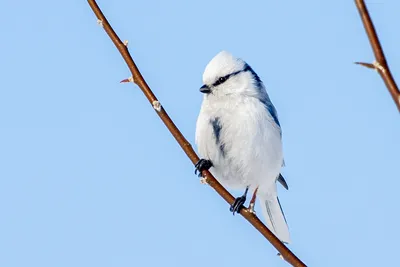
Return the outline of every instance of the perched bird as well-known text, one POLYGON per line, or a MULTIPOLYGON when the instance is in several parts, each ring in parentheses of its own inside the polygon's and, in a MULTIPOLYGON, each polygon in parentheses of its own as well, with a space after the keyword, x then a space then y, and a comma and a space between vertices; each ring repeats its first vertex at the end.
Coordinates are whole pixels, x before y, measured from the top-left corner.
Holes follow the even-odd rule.
POLYGON ((249 207, 253 212, 256 197, 258 198, 268 227, 282 242, 289 243, 290 237, 288 227, 277 194, 276 180, 288 189, 287 183, 280 173, 281 168, 284 164, 282 144, 282 133, 277 113, 260 78, 250 66, 243 59, 236 58, 226 51, 221 51, 206 66, 203 76, 203 85, 200 89, 204 96, 196 127, 196 142, 201 159, 196 165, 196 171, 209 170, 221 184, 230 189, 245 189, 244 194, 236 199, 230 209, 233 213, 238 212, 245 202, 248 190, 254 193, 249 207))

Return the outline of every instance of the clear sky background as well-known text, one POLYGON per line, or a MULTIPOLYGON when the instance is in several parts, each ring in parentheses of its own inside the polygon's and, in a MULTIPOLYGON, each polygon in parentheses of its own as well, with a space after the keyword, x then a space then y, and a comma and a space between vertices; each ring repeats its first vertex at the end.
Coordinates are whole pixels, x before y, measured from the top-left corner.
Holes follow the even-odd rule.
MULTIPOLYGON (((1 44, 0 49, 0 266, 61 266, 178 266, 289 266, 276 255, 276 250, 240 216, 232 216, 228 205, 209 187, 200 184, 192 165, 136 86, 118 82, 130 76, 126 65, 85 1, 12 1, 0 0, 1 44)), ((194 145, 195 124, 202 99, 199 89, 204 68, 211 58, 221 50, 227 50, 248 62, 261 77, 278 111, 282 127, 286 167, 282 170, 290 187, 289 191, 280 190, 280 199, 288 221, 293 242, 289 246, 308 266, 396 266, 400 235, 399 194, 399 145, 400 127, 399 114, 379 75, 374 71, 352 64, 356 61, 373 62, 373 54, 353 1, 210 1, 103 1, 98 2, 121 39, 128 39, 130 51, 147 81, 183 134, 194 145)), ((400 2, 395 0, 367 1, 394 76, 400 83, 399 24, 400 2)))

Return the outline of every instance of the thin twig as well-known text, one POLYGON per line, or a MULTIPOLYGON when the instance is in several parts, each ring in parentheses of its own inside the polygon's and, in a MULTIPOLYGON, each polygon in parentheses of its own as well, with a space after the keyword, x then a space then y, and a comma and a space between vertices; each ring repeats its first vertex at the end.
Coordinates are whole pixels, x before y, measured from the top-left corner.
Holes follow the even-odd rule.
MULTIPOLYGON (((93 0, 87 0, 90 6, 98 19, 98 24, 102 26, 123 57, 132 74, 132 77, 123 81, 132 81, 138 85, 145 95, 159 116, 194 165, 199 161, 199 158, 188 141, 185 138, 168 115, 147 84, 139 71, 128 50, 126 40, 123 44, 110 25, 95 1, 93 0)), ((278 251, 284 259, 294 266, 306 266, 303 262, 292 253, 257 217, 246 208, 240 210, 240 214, 252 224, 278 251)), ((226 201, 230 204, 234 203, 235 198, 215 179, 209 171, 203 170, 202 174, 206 182, 226 201)))
POLYGON ((399 111, 400 111, 400 92, 392 75, 390 69, 388 65, 382 48, 374 26, 365 3, 364 0, 355 0, 356 5, 363 23, 365 29, 375 56, 376 61, 373 64, 369 63, 356 62, 356 64, 359 64, 369 68, 372 68, 378 71, 390 93, 399 111))

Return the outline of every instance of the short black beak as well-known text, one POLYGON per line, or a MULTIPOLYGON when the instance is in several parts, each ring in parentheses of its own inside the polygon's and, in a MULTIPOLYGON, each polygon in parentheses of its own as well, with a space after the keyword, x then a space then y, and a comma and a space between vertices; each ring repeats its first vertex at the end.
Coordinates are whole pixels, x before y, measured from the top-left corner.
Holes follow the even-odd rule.
POLYGON ((200 92, 203 93, 207 94, 211 93, 211 92, 210 88, 206 85, 204 85, 200 88, 200 92))

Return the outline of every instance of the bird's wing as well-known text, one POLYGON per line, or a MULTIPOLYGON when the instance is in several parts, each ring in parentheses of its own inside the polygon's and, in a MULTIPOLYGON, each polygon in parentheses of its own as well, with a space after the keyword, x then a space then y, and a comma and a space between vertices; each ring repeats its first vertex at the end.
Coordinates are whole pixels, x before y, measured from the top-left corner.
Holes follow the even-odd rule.
POLYGON ((279 174, 278 178, 277 179, 278 182, 287 190, 289 189, 288 185, 286 181, 282 175, 283 174, 279 174))
POLYGON ((263 102, 266 107, 268 111, 272 117, 275 123, 280 127, 280 123, 279 121, 277 112, 274 106, 270 100, 268 96, 267 98, 266 101, 263 102))
POLYGON ((271 118, 272 118, 273 122, 275 125, 279 130, 281 136, 282 138, 282 132, 277 112, 268 95, 264 87, 264 92, 260 97, 259 99, 262 104, 263 104, 271 118))

